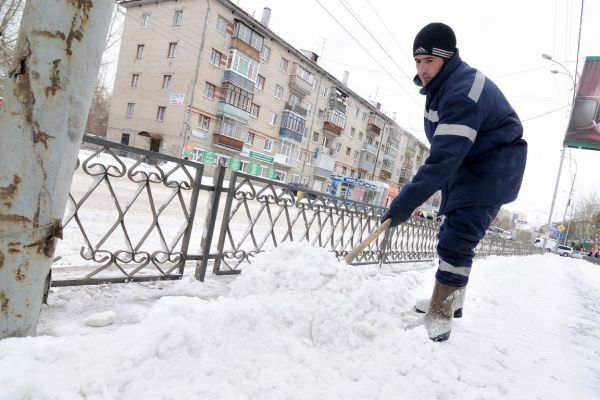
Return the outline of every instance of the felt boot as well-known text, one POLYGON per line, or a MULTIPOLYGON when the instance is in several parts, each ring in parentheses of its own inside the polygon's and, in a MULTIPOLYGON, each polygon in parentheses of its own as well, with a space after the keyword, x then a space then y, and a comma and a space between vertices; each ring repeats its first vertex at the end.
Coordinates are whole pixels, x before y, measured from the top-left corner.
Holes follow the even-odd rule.
POLYGON ((460 288, 446 285, 436 280, 428 311, 426 313, 424 320, 425 326, 428 332, 429 337, 432 341, 439 342, 447 340, 450 336, 455 307, 454 309, 454 305, 460 297, 464 295, 465 287, 460 288))

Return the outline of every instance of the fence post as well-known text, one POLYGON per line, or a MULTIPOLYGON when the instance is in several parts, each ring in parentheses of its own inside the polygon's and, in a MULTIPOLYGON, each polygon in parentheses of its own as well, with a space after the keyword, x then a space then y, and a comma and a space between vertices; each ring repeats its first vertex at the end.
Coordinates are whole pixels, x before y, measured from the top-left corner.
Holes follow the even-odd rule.
POLYGON ((195 274, 196 279, 202 282, 204 281, 206 271, 208 263, 217 216, 226 168, 224 159, 221 158, 215 171, 214 178, 214 190, 209 208, 206 213, 207 217, 205 228, 202 238, 201 249, 202 259, 200 263, 197 263, 195 274))
POLYGON ((181 250, 182 255, 182 259, 179 268, 179 273, 183 276, 185 265, 187 258, 189 247, 189 243, 192 233, 198 200, 201 184, 203 173, 204 166, 199 164, 196 168, 196 173, 194 179, 194 183, 191 196, 190 203, 190 208, 189 219, 188 224, 184 233, 181 250))
POLYGON ((7 83, 3 108, 0 112, 0 229, 0 338, 35 335, 46 279, 49 273, 57 239, 62 235, 61 219, 64 213, 93 90, 101 59, 114 2, 110 0, 86 1, 28 0, 24 8, 17 45, 7 83))

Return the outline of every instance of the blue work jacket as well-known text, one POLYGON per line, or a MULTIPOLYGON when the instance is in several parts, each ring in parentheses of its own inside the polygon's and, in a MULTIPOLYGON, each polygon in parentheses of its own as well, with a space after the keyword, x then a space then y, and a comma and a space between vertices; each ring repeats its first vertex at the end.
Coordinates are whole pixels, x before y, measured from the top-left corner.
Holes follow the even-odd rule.
POLYGON ((461 60, 457 50, 452 58, 447 61, 436 77, 419 91, 426 96, 424 123, 426 135, 431 145, 429 156, 411 181, 404 186, 390 206, 390 213, 404 219, 409 217, 415 208, 422 204, 438 190, 442 190, 442 201, 439 213, 443 214, 454 209, 475 206, 491 206, 504 204, 515 200, 520 188, 526 163, 527 143, 522 139, 523 129, 518 116, 497 86, 487 77, 461 60))

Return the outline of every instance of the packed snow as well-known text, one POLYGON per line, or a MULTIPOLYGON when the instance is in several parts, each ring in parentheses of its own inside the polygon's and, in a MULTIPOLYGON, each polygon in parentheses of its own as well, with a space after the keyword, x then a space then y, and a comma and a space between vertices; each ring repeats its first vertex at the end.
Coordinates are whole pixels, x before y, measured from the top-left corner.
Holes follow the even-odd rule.
POLYGON ((329 399, 599 399, 600 391, 600 267, 586 261, 549 254, 520 257, 492 257, 476 260, 467 291, 463 318, 456 320, 449 342, 431 343, 412 306, 418 298, 429 295, 434 283, 435 263, 350 267, 336 260, 332 252, 295 242, 262 253, 237 277, 209 276, 203 284, 187 276, 182 281, 53 288, 47 306, 43 306, 37 337, 0 340, 0 399, 91 399, 329 399))

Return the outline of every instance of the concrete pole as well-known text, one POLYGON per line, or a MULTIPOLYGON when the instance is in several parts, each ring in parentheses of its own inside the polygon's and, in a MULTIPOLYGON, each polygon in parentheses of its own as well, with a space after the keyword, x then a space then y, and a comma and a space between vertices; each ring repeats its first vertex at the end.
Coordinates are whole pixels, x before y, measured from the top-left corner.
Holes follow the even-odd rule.
POLYGON ((4 107, 0 112, 0 227, 0 338, 35 335, 40 312, 45 281, 49 273, 57 239, 61 237, 63 215, 95 83, 114 4, 113 0, 28 0, 23 13, 17 45, 6 88, 4 107))

